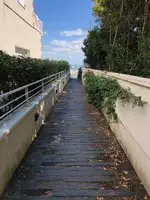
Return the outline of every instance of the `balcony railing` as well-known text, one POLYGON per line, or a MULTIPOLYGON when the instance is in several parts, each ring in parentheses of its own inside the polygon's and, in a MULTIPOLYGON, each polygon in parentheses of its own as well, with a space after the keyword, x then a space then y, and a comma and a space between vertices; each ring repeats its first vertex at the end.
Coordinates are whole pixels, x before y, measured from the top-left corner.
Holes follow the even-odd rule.
POLYGON ((0 121, 18 108, 24 104, 28 102, 47 89, 52 86, 52 84, 67 74, 69 74, 69 72, 67 71, 64 71, 60 72, 42 79, 24 86, 14 90, 1 95, 0 96, 0 121))
POLYGON ((34 18, 33 23, 33 27, 37 30, 42 34, 43 32, 43 27, 42 22, 34 12, 33 16, 33 20, 34 18))

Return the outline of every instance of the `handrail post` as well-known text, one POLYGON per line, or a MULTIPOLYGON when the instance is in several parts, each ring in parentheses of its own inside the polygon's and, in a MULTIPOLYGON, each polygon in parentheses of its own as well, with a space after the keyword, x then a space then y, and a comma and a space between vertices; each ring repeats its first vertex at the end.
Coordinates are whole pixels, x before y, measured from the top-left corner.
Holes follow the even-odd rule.
POLYGON ((29 94, 28 87, 26 87, 25 90, 25 94, 26 102, 30 101, 29 100, 29 94))
POLYGON ((45 89, 44 81, 43 79, 41 83, 42 85, 42 91, 46 90, 45 89))
POLYGON ((59 74, 59 79, 61 79, 61 71, 59 74))

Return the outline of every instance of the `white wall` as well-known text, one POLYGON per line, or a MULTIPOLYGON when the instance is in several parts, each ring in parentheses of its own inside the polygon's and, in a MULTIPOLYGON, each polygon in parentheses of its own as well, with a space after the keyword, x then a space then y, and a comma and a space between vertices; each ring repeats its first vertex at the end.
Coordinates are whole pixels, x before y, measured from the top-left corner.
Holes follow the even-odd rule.
POLYGON ((3 10, 4 4, 4 0, 0 0, 0 50, 2 47, 2 32, 3 30, 2 31, 3 27, 3 10))
POLYGON ((11 8, 13 10, 21 17, 25 20, 31 25, 33 25, 33 17, 32 19, 34 11, 33 4, 33 0, 24 0, 25 2, 25 6, 23 7, 19 2, 18 4, 18 0, 1 0, 4 1, 4 4, 11 8))
POLYGON ((30 57, 37 58, 41 58, 42 54, 41 40, 42 34, 34 28, 33 23, 34 23, 34 19, 33 15, 34 13, 32 3, 32 1, 26 0, 26 5, 24 9, 20 4, 19 4, 17 0, 1 0, 0 3, 0 50, 2 50, 7 53, 11 55, 16 55, 15 50, 15 46, 25 49, 29 50, 30 52, 30 57))
MULTIPOLYGON (((130 88, 133 93, 138 96, 141 96, 143 101, 147 102, 144 107, 136 107, 134 108, 129 104, 123 106, 118 100, 116 103, 116 111, 118 115, 120 123, 109 123, 112 130, 116 135, 120 143, 125 151, 137 173, 144 184, 149 194, 150 194, 150 79, 127 75, 114 73, 106 73, 101 71, 95 70, 89 70, 95 73, 94 74, 99 76, 103 75, 112 77, 116 78, 122 87, 126 88, 130 88)), ((83 74, 88 70, 85 68, 83 74)))

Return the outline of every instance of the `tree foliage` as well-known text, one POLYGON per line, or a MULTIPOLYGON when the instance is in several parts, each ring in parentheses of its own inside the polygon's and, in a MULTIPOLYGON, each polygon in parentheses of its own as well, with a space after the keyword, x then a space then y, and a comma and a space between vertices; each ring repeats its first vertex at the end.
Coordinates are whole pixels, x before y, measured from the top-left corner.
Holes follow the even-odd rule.
POLYGON ((147 77, 150 77, 150 0, 111 0, 93 0, 94 3, 93 12, 96 18, 98 25, 97 27, 90 31, 84 43, 83 51, 86 57, 85 62, 90 65, 91 68, 93 68, 116 72, 125 73, 147 77))
POLYGON ((90 65, 91 67, 92 68, 96 68, 94 67, 98 68, 103 69, 106 63, 105 62, 106 52, 103 47, 104 45, 105 40, 104 40, 102 35, 100 31, 96 26, 94 29, 90 31, 87 37, 88 38, 83 41, 84 47, 82 49, 86 57, 84 61, 90 65))

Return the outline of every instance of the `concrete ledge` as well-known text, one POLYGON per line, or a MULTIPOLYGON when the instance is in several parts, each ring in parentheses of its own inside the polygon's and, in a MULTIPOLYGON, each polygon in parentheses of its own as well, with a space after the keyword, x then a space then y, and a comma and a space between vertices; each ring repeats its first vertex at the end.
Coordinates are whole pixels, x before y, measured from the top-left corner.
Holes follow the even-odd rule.
POLYGON ((121 74, 104 72, 96 70, 88 69, 83 69, 83 76, 88 71, 92 71, 96 75, 100 76, 102 75, 116 78, 121 86, 125 88, 130 88, 133 93, 138 96, 141 96, 143 101, 147 103, 142 107, 136 107, 132 108, 130 104, 123 105, 118 100, 116 103, 116 112, 119 118, 119 123, 110 123, 110 126, 127 155, 131 162, 139 177, 143 183, 149 194, 150 194, 150 147, 149 143, 150 139, 150 79, 127 75, 121 74))
POLYGON ((124 74, 115 73, 103 71, 97 70, 88 69, 84 69, 83 71, 84 73, 88 71, 94 72, 94 74, 99 76, 101 75, 114 77, 114 78, 124 81, 135 84, 145 87, 150 88, 150 79, 146 78, 142 78, 142 77, 135 76, 124 74))
POLYGON ((62 78, 52 85, 52 87, 48 89, 37 97, 31 102, 27 105, 21 107, 12 114, 2 121, 0 125, 0 158, 1 162, 0 173, 0 196, 1 196, 15 171, 18 166, 22 160, 26 152, 33 141, 37 135, 40 128, 44 122, 49 113, 51 109, 54 105, 57 99, 63 90, 69 79, 69 75, 67 75, 62 78), (35 116, 38 114, 38 117, 35 116))

